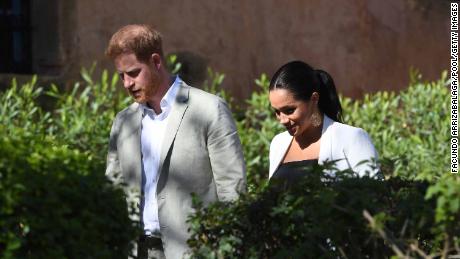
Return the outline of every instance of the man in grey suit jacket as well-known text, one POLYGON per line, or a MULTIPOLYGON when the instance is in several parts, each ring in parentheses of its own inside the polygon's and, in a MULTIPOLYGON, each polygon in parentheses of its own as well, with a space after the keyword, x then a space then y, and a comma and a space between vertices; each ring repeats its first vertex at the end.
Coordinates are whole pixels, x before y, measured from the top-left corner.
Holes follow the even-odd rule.
POLYGON ((140 209, 139 216, 142 223, 143 233, 138 243, 139 258, 182 258, 187 249, 186 241, 189 237, 186 221, 189 214, 193 212, 191 194, 194 193, 206 204, 216 201, 230 201, 236 199, 246 188, 245 166, 240 142, 231 113, 223 100, 213 95, 187 85, 177 76, 171 76, 165 66, 160 33, 146 25, 129 25, 122 28, 113 35, 105 52, 113 61, 125 88, 136 102, 117 114, 111 130, 107 160, 107 175, 125 184, 132 191, 140 193, 140 209))

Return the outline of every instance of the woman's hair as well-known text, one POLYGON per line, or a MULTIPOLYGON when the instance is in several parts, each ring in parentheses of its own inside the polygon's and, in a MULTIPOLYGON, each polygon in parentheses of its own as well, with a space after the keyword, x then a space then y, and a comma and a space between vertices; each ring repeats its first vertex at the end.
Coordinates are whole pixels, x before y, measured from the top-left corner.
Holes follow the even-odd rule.
POLYGON ((336 122, 342 122, 342 109, 332 77, 326 72, 322 70, 316 70, 304 62, 300 61, 292 61, 279 68, 278 70, 273 76, 270 82, 269 90, 271 91, 277 89, 285 89, 292 93, 295 99, 305 101, 309 101, 313 92, 317 92, 319 95, 318 109, 336 122))

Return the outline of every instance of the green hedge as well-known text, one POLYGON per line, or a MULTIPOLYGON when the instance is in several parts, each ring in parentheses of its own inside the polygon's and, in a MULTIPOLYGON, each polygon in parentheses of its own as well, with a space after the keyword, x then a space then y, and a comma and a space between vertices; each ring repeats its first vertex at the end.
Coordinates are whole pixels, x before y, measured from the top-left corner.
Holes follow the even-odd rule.
MULTIPOLYGON (((233 256, 281 255, 300 253, 305 244, 316 255, 343 256, 338 248, 351 255, 372 255, 371 251, 380 251, 384 256, 395 254, 394 246, 408 254, 449 252, 459 245, 460 177, 449 173, 449 114, 448 101, 450 97, 445 74, 436 82, 424 82, 415 72, 409 87, 400 93, 380 92, 368 95, 357 101, 342 97, 346 123, 364 128, 371 136, 379 153, 386 179, 383 184, 367 179, 359 179, 327 183, 319 182, 315 175, 307 178, 301 187, 291 192, 277 193, 267 188, 269 143, 275 134, 283 130, 274 117, 269 105, 267 88, 268 78, 264 75, 255 81, 259 89, 247 99, 245 105, 232 104, 248 167, 249 193, 235 204, 216 204, 208 209, 197 207, 197 213, 192 218, 194 238, 190 241, 196 257, 203 257, 209 251, 208 257, 233 256), (365 209, 371 216, 366 219, 362 213, 365 209)), ((55 258, 106 257, 124 257, 131 250, 130 241, 136 237, 136 223, 128 218, 129 207, 121 190, 110 185, 103 175, 110 125, 116 113, 128 105, 130 98, 117 90, 117 74, 109 75, 105 70, 97 81, 92 76, 92 70, 82 69, 82 82, 76 84, 69 92, 61 92, 56 85, 44 88, 36 86, 36 78, 27 84, 19 87, 14 81, 11 87, 0 94, 0 202, 0 258, 32 257, 55 258)), ((232 97, 220 88, 224 75, 211 71, 204 87, 230 101, 232 97)))
MULTIPOLYGON (((422 257, 428 254, 460 254, 460 177, 449 172, 448 152, 450 140, 449 131, 449 92, 447 74, 443 73, 439 80, 431 82, 423 81, 419 73, 411 72, 411 82, 407 89, 397 93, 384 91, 365 95, 362 101, 341 97, 346 123, 363 128, 369 133, 380 156, 381 168, 387 180, 381 184, 367 179, 356 179, 330 184, 307 180, 291 192, 274 194, 272 190, 267 188, 269 143, 274 135, 283 130, 273 116, 268 99, 268 79, 264 74, 255 82, 261 89, 253 93, 247 101, 242 117, 237 122, 248 166, 249 194, 235 204, 216 204, 209 208, 197 207, 197 213, 190 218, 194 235, 190 241, 194 257, 198 258, 281 257, 303 257, 386 258, 392 255, 422 257), (370 211, 367 218, 363 215, 363 211, 370 211), (263 206, 254 205, 262 202, 263 206)), ((323 175, 318 168, 317 175, 323 175)))
POLYGON ((448 86, 447 75, 444 71, 439 80, 431 82, 423 82, 419 73, 411 72, 411 84, 407 89, 399 93, 383 91, 364 96, 363 100, 356 101, 346 98, 342 98, 345 114, 345 121, 362 128, 369 132, 381 157, 393 161, 392 173, 405 178, 433 181, 450 171, 450 159, 448 159, 450 138, 449 132, 450 124, 450 92, 448 86))
MULTIPOLYGON (((104 93, 89 94, 95 87, 108 89, 107 85, 88 84, 85 90, 81 91, 77 84, 72 93, 58 93, 56 87, 52 87, 49 93, 45 95, 43 89, 36 86, 36 77, 31 82, 18 88, 14 81, 11 88, 0 94, 1 109, 0 116, 0 258, 127 258, 133 247, 131 242, 138 235, 136 223, 129 218, 129 211, 123 191, 109 182, 104 175, 105 163, 104 159, 108 132, 115 108, 113 104, 117 99, 109 99, 116 95, 114 79, 111 89, 104 93), (56 98, 55 105, 51 111, 44 111, 38 103, 44 100, 50 100, 50 96, 56 98)), ((102 83, 108 81, 103 77, 102 83)))
POLYGON ((3 135, 0 140, 0 169, 1 173, 0 196, 0 250, 4 258, 126 258, 131 249, 130 242, 135 236, 135 227, 129 218, 123 191, 112 186, 105 178, 103 174, 93 173, 97 171, 88 160, 88 154, 62 146, 55 146, 53 141, 28 137, 16 130, 15 136, 3 135))
POLYGON ((217 203, 205 209, 197 202, 197 212, 191 219, 193 235, 188 242, 192 249, 193 258, 388 258, 394 254, 391 245, 396 244, 402 251, 409 250, 408 239, 417 240, 422 251, 439 251, 443 242, 435 239, 431 230, 435 225, 433 212, 434 204, 433 200, 426 201, 423 194, 426 189, 427 183, 408 182, 397 178, 392 178, 384 182, 366 177, 362 178, 349 177, 349 172, 342 172, 333 177, 323 175, 320 166, 307 174, 303 180, 286 190, 272 183, 269 188, 255 195, 246 195, 234 204, 217 203), (383 231, 392 238, 384 239, 376 234, 362 214, 367 213, 375 222, 374 231, 383 231))

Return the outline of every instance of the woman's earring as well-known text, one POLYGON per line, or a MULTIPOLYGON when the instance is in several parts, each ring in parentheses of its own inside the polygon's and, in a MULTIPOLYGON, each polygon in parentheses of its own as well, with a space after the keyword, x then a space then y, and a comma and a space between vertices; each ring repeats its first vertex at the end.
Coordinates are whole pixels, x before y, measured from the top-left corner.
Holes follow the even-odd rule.
POLYGON ((320 112, 314 112, 311 116, 311 123, 313 127, 317 127, 321 126, 322 123, 322 119, 320 114, 318 113, 320 112))

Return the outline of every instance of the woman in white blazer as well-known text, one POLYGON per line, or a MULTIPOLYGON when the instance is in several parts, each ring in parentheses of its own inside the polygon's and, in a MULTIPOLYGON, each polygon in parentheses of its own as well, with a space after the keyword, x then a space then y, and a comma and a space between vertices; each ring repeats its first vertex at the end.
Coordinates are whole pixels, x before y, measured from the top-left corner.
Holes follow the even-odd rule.
POLYGON ((334 167, 340 170, 351 169, 361 176, 368 174, 372 176, 377 176, 378 170, 376 163, 377 153, 368 134, 362 129, 340 123, 342 110, 333 80, 327 72, 320 70, 316 70, 302 61, 293 61, 282 66, 274 75, 271 80, 269 90, 269 100, 279 122, 288 130, 275 136, 270 145, 270 162, 269 177, 273 179, 278 178, 294 182, 305 174, 305 168, 317 164, 323 164, 327 161, 336 161, 334 167))

